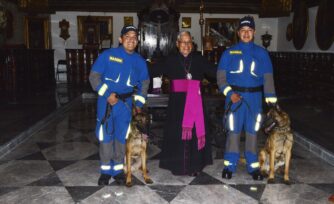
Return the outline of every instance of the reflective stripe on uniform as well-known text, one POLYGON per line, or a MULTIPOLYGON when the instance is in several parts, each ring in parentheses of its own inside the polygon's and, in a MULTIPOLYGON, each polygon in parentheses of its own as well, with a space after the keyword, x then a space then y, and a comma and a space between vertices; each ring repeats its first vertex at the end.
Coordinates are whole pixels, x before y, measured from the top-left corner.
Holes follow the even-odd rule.
POLYGON ((103 96, 108 88, 108 85, 107 84, 103 84, 99 90, 98 93, 98 95, 103 96))
POLYGON ((253 162, 255 163, 251 163, 250 166, 252 168, 259 168, 259 162, 253 162))
POLYGON ((127 80, 126 85, 130 87, 135 87, 132 85, 131 84, 130 82, 131 82, 130 78, 130 74, 127 80))
POLYGON ((229 117, 229 126, 231 131, 235 130, 234 129, 234 118, 232 112, 229 117))
POLYGON ((224 95, 226 96, 229 91, 233 89, 229 86, 227 86, 223 91, 224 95))
POLYGON ((139 95, 134 95, 134 99, 135 101, 139 101, 144 104, 145 104, 146 101, 144 97, 139 95))
POLYGON ((224 166, 228 166, 233 165, 232 163, 227 160, 224 160, 224 166))
POLYGON ((260 127, 260 123, 262 118, 261 115, 262 114, 258 114, 256 119, 255 128, 254 126, 255 131, 258 131, 260 127))
POLYGON ((103 132, 103 125, 100 125, 99 132, 99 141, 103 141, 104 137, 103 132))
POLYGON ((125 139, 127 139, 130 133, 131 128, 130 124, 129 124, 126 135, 125 139))
POLYGON ((116 171, 121 170, 125 167, 124 166, 123 164, 119 164, 117 165, 116 165, 112 168, 116 171))
POLYGON ((235 71, 230 71, 230 73, 242 73, 244 68, 243 60, 240 60, 239 65, 239 70, 235 71))
POLYGON ((101 165, 100 169, 101 168, 103 170, 110 170, 111 168, 111 166, 109 165, 101 165))
POLYGON ((254 72, 255 70, 255 62, 253 61, 252 60, 250 72, 253 76, 258 77, 254 72))
POLYGON ((265 99, 266 103, 276 103, 277 101, 277 97, 266 97, 265 99))

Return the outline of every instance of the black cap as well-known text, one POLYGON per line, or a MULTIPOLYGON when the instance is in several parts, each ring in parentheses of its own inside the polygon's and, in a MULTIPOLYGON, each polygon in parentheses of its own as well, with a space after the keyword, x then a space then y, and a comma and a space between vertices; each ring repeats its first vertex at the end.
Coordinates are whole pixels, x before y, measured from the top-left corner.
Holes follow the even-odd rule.
POLYGON ((127 32, 132 31, 136 32, 137 36, 138 35, 138 31, 136 27, 132 25, 127 25, 129 26, 124 26, 121 31, 121 36, 125 35, 127 32))
POLYGON ((241 18, 239 22, 238 30, 245 26, 247 26, 255 30, 255 25, 254 18, 251 16, 246 16, 242 18, 241 18))

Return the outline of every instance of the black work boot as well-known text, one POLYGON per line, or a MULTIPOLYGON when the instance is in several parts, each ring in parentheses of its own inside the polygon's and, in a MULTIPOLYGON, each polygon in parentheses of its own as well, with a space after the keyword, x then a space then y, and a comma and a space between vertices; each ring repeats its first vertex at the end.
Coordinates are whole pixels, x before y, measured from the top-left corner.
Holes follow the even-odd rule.
POLYGON ((231 171, 226 168, 224 168, 222 174, 222 178, 227 179, 231 179, 232 177, 232 171, 231 171))
POLYGON ((98 184, 99 186, 104 185, 108 185, 109 183, 109 181, 111 177, 111 175, 103 174, 102 173, 98 180, 98 184))
POLYGON ((253 180, 263 180, 264 177, 258 169, 249 174, 253 175, 252 176, 253 180))
POLYGON ((113 176, 113 177, 116 182, 116 183, 120 185, 121 184, 125 184, 125 176, 124 172, 122 172, 120 173, 115 176, 113 176))

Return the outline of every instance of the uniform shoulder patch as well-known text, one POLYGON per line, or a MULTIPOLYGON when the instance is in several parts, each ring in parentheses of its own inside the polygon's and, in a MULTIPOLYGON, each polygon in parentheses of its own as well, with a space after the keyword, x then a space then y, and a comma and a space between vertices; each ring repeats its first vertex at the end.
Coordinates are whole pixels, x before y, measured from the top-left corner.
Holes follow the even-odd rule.
POLYGON ((123 59, 117 57, 111 56, 109 58, 110 61, 118 62, 119 63, 123 63, 123 59))
POLYGON ((242 51, 240 50, 232 50, 231 49, 230 54, 242 54, 242 51))

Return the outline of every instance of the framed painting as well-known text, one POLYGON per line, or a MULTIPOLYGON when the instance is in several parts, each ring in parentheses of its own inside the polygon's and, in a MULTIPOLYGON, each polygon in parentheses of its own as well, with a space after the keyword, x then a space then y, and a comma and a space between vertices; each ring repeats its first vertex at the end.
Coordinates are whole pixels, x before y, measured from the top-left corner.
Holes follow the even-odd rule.
POLYGON ((232 46, 233 44, 237 43, 237 30, 239 19, 219 18, 206 18, 205 21, 205 36, 210 36, 213 40, 213 45, 223 47, 223 46, 228 47, 232 46))
POLYGON ((191 17, 182 17, 182 28, 191 28, 191 17))
POLYGON ((47 17, 26 17, 28 16, 24 17, 24 38, 26 47, 28 48, 49 49, 50 47, 50 38, 49 34, 50 32, 49 23, 50 19, 47 17))
POLYGON ((133 25, 133 17, 131 16, 124 16, 124 26, 133 25))
POLYGON ((93 44, 97 43, 101 44, 102 41, 107 40, 111 40, 112 42, 113 36, 112 38, 113 30, 113 17, 111 16, 79 16, 77 17, 78 27, 78 44, 93 44))

